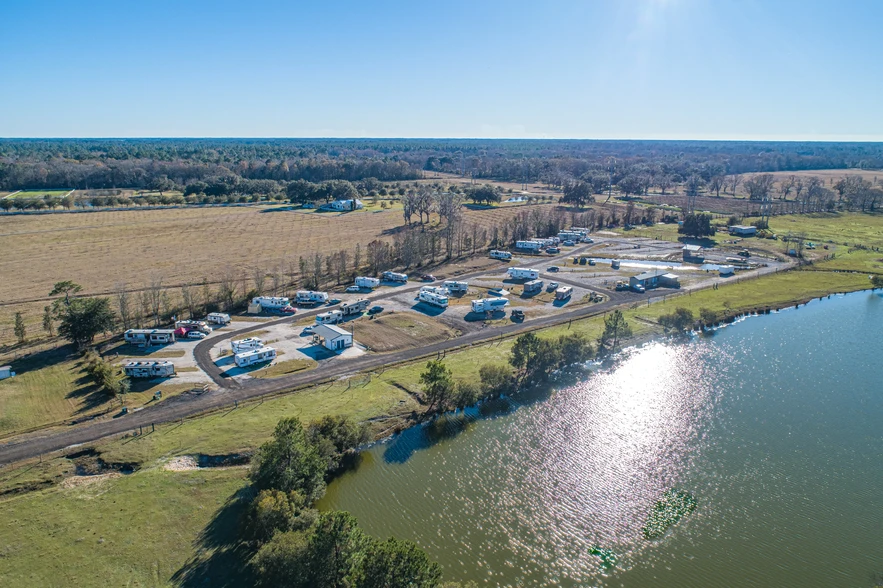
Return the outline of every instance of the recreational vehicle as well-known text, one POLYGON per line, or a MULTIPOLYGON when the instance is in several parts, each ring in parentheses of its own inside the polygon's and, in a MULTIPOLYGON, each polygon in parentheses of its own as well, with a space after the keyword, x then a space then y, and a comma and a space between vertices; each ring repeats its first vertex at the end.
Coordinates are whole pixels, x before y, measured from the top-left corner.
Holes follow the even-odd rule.
POLYGON ((326 292, 312 291, 297 291, 296 296, 296 302, 299 304, 321 304, 327 302, 328 298, 328 294, 326 292))
POLYGON ((341 310, 335 310, 327 312, 318 314, 315 318, 315 322, 317 325, 326 324, 335 324, 342 321, 344 316, 341 310))
POLYGON ((483 299, 479 299, 471 301, 472 312, 480 313, 497 311, 502 309, 509 304, 509 300, 505 298, 487 298, 483 299))
POLYGON ((512 279, 516 279, 535 280, 539 277, 539 272, 536 270, 528 268, 522 268, 514 267, 508 269, 507 272, 508 276, 512 279))
POLYGON ((615 260, 611 260, 611 269, 620 269, 620 260, 619 260, 613 259, 615 260))
POLYGON ((259 305, 264 310, 277 310, 290 305, 290 299, 287 297, 276 297, 260 296, 252 299, 251 303, 254 305, 259 305))
POLYGON ((534 294, 542 292, 544 285, 543 280, 535 279, 525 283, 523 287, 523 294, 534 294))
POLYGON ((250 337, 244 339, 231 341, 231 347, 234 354, 261 348, 264 346, 264 342, 260 339, 255 337, 250 337))
POLYGON ((408 280, 407 274, 393 272, 391 271, 387 271, 382 274, 383 280, 394 282, 406 283, 408 280))
POLYGON ((235 364, 239 367, 247 367, 259 363, 271 361, 276 358, 276 349, 269 347, 260 347, 262 348, 242 352, 234 355, 235 364))
POLYGON ((491 258, 500 260, 509 261, 512 259, 512 253, 505 251, 495 250, 491 250, 489 254, 491 258))
POLYGON ((464 281, 444 281, 443 286, 451 293, 466 293, 468 290, 468 283, 464 281))
POLYGON ((538 252, 547 245, 543 241, 535 240, 521 240, 516 242, 516 248, 522 250, 530 252, 538 252))
POLYGON ((174 330, 170 329, 130 329, 124 332, 124 340, 129 343, 150 345, 155 344, 161 344, 174 343, 175 339, 174 330))
POLYGON ((145 378, 168 377, 176 375, 175 368, 171 361, 130 361, 123 366, 123 370, 126 376, 134 378, 145 378))
POLYGON ((340 310, 343 316, 360 315, 367 309, 370 303, 369 299, 360 299, 342 304, 340 310))
POLYGON ((355 285, 361 288, 367 288, 372 289, 377 287, 380 285, 380 281, 378 278, 361 276, 355 278, 355 285))
POLYGON ((558 288, 555 292, 555 296, 556 300, 565 300, 571 297, 574 289, 570 286, 563 286, 558 288))
POLYGON ((206 322, 218 325, 228 325, 231 321, 230 315, 225 313, 209 313, 206 318, 206 322))
POLYGON ((176 321, 175 326, 176 329, 183 329, 187 331, 196 330, 208 334, 212 332, 212 328, 204 321, 186 320, 179 321, 176 321))
POLYGON ((422 302, 442 308, 447 308, 449 300, 447 294, 441 294, 435 291, 421 290, 417 298, 422 302))

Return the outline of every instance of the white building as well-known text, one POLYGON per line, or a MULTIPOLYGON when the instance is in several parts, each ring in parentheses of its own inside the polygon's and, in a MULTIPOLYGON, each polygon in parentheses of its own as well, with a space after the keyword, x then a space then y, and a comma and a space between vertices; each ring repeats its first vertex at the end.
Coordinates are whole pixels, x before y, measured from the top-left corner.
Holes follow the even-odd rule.
POLYGON ((271 361, 276 358, 276 349, 269 347, 261 347, 261 348, 243 352, 234 355, 234 361, 238 367, 245 367, 264 362, 271 361))
POLYGON ((318 210, 329 210, 342 212, 362 209, 364 207, 362 202, 358 199, 348 199, 346 200, 338 200, 330 202, 321 206, 318 210))
POLYGON ((6 379, 15 376, 15 372, 11 371, 11 366, 2 366, 0 369, 0 380, 6 379))
POLYGON ((234 354, 257 349, 264 347, 264 342, 260 338, 254 337, 250 337, 244 339, 231 341, 231 348, 234 354))
POLYGON ((175 368, 171 361, 130 361, 123 366, 123 370, 126 376, 134 378, 143 378, 170 377, 176 375, 175 368))
POLYGON ((440 293, 436 291, 421 290, 418 295, 418 300, 425 303, 442 308, 448 308, 449 299, 446 293, 440 293))
POLYGON ((315 320, 316 325, 331 324, 335 324, 341 322, 343 319, 343 314, 341 310, 335 310, 327 312, 316 315, 315 320))
POLYGON ((287 297, 276 297, 260 296, 252 299, 252 305, 259 305, 263 309, 277 310, 290 305, 290 299, 287 297))
POLYGON ((361 288, 368 288, 372 289, 377 287, 380 285, 380 281, 378 278, 362 276, 355 277, 355 285, 361 288))
POLYGON ((142 345, 165 344, 175 342, 174 330, 170 329, 130 329, 124 332, 124 340, 129 343, 142 345))
POLYGON ((327 302, 328 298, 328 294, 326 292, 312 291, 304 291, 296 291, 296 302, 299 304, 319 304, 327 302))
POLYGON ((507 270, 508 276, 512 279, 521 279, 534 280, 539 277, 539 271, 529 268, 524 268, 512 267, 507 270))
POLYGON ((322 339, 324 347, 333 351, 341 351, 353 345, 353 337, 351 333, 342 328, 335 325, 324 324, 314 327, 313 331, 314 335, 322 339))
POLYGON ((739 236, 750 237, 755 236, 757 232, 757 228, 753 226, 733 225, 728 228, 730 234, 739 236))

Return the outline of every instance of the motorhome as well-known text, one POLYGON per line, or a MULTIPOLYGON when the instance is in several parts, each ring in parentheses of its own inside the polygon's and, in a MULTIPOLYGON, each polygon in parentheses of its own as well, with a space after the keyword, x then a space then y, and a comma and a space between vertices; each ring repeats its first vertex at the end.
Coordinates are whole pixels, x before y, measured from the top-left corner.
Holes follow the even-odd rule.
POLYGON ((219 325, 228 325, 231 321, 230 315, 225 313, 209 313, 206 318, 206 321, 209 323, 219 325))
POLYGON ((134 378, 145 378, 168 377, 176 375, 174 363, 167 361, 130 361, 123 365, 123 371, 126 376, 134 378))
POLYGON ((509 304, 509 300, 501 297, 499 298, 488 298, 473 300, 471 303, 472 312, 480 313, 497 311, 502 309, 509 304))
POLYGON ((277 310, 290 305, 290 299, 287 297, 278 297, 260 296, 252 299, 251 304, 254 305, 258 305, 264 310, 277 310))
POLYGON ((539 273, 537 270, 529 268, 522 268, 514 267, 508 269, 507 272, 508 276, 512 279, 519 279, 534 280, 539 277, 539 273))
POLYGON ((543 280, 536 279, 526 282, 523 287, 523 294, 534 294, 542 292, 544 284, 543 280))
POLYGON ((301 305, 320 304, 326 303, 328 299, 328 295, 326 292, 312 291, 307 291, 297 291, 296 296, 296 302, 301 305))
POLYGON ((240 340, 235 340, 231 341, 231 348, 234 354, 257 349, 264 347, 264 341, 255 337, 250 337, 240 340))
POLYGON ((234 355, 234 362, 239 367, 247 367, 259 363, 271 361, 275 359, 277 355, 276 350, 270 347, 260 347, 262 348, 242 352, 234 355))
POLYGON ((342 304, 340 310, 343 316, 360 315, 367 309, 370 303, 369 299, 360 299, 342 304))
POLYGON ((418 295, 418 299, 422 302, 435 306, 443 308, 447 308, 449 300, 447 295, 432 291, 425 291, 421 290, 418 295))
POLYGON ((406 283, 408 280, 407 274, 400 273, 389 271, 385 271, 382 275, 383 280, 394 282, 406 283))
POLYGON ((545 241, 535 240, 521 240, 516 242, 516 248, 524 251, 533 252, 538 252, 546 246, 545 241))
POLYGON ((495 250, 491 250, 489 254, 491 258, 500 260, 509 261, 512 259, 512 253, 505 251, 495 250))
POLYGON ((429 292, 438 294, 443 295, 448 295, 448 289, 443 286, 437 286, 427 285, 421 287, 420 292, 429 292))
POLYGON ((464 281, 444 281, 443 286, 451 293, 466 293, 468 290, 468 283, 464 281))
POLYGON ((318 314, 315 318, 315 322, 318 326, 318 324, 334 324, 338 323, 342 321, 344 316, 341 310, 334 310, 327 312, 318 314))
POLYGON ((555 292, 555 296, 556 300, 565 300, 571 297, 573 292, 573 287, 569 286, 564 286, 557 288, 555 292))
POLYGON ((377 287, 380 285, 380 281, 378 278, 361 276, 355 278, 355 285, 361 288, 365 288, 372 289, 377 287))

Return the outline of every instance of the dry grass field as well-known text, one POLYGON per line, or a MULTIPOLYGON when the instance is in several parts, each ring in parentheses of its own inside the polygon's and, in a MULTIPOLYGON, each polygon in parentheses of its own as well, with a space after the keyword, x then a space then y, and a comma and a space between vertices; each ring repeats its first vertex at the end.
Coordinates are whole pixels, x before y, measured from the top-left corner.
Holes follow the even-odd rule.
MULTIPOLYGON (((177 297, 177 288, 183 283, 217 282, 222 274, 231 271, 237 276, 251 276, 256 265, 270 271, 278 267, 285 272, 297 271, 298 256, 309 257, 313 252, 353 251, 357 242, 364 247, 374 239, 392 239, 395 229, 404 225, 401 213, 395 210, 383 211, 379 209, 345 214, 294 211, 282 205, 214 208, 185 208, 166 210, 109 211, 75 214, 0 216, 0 275, 6 276, 0 283, 0 344, 12 343, 13 314, 18 310, 24 313, 30 339, 42 335, 40 317, 53 283, 63 280, 72 280, 82 285, 84 294, 110 294, 120 282, 130 290, 144 288, 154 279, 161 279, 164 287, 176 289, 170 295, 177 297)), ((521 206, 479 210, 464 209, 465 221, 490 227, 520 212, 521 206)), ((536 205, 545 208, 553 205, 536 205)))
POLYGON ((376 352, 386 352, 432 344, 458 335, 458 332, 428 318, 412 312, 403 312, 387 314, 376 319, 362 318, 347 324, 354 326, 356 340, 376 352))

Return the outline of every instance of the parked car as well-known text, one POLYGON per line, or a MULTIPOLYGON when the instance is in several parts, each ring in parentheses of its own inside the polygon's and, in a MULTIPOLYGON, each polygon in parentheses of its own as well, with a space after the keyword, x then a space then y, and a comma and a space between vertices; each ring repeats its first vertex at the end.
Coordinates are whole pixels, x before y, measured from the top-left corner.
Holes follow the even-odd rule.
POLYGON ((358 286, 353 285, 345 289, 346 293, 359 293, 362 289, 358 286))
POLYGON ((341 299, 333 298, 334 299, 330 299, 327 303, 329 305, 333 305, 341 303, 341 299))
POLYGON ((313 333, 313 326, 307 326, 303 329, 302 333, 311 334, 313 333))
POLYGON ((421 275, 420 280, 426 282, 431 282, 436 281, 436 277, 434 275, 428 274, 423 274, 425 275, 421 275))
POLYGON ((191 330, 185 335, 189 339, 202 339, 206 338, 207 335, 205 333, 195 330, 191 330))
POLYGON ((557 247, 550 247, 546 249, 546 252, 549 254, 555 254, 560 253, 560 249, 557 247))
POLYGON ((569 240, 567 240, 562 243, 563 246, 572 247, 576 244, 573 241, 569 240))
POLYGON ((374 314, 381 313, 384 309, 383 307, 378 305, 373 307, 368 310, 368 314, 374 314))
POLYGON ((290 306, 285 306, 280 309, 280 312, 286 314, 292 314, 296 313, 296 309, 293 307, 289 305, 290 306))
POLYGON ((615 286, 615 290, 620 291, 629 289, 628 288, 628 284, 625 282, 621 281, 617 281, 615 286))
POLYGON ((510 316, 512 320, 519 321, 523 321, 525 317, 524 310, 514 309, 511 312, 510 316))
POLYGON ((593 239, 588 237, 584 237, 582 240, 583 243, 594 243, 594 241, 593 239))
POLYGON ((751 256, 751 255, 750 251, 746 250, 743 250, 738 252, 738 255, 746 258, 751 256))
POLYGON ((559 286, 559 282, 549 282, 547 289, 548 291, 552 291, 556 290, 559 286))
POLYGON ((560 268, 558 267, 560 266, 550 266, 547 270, 547 271, 552 272, 558 272, 560 268))
POLYGON ((644 286, 640 284, 636 284, 632 286, 630 286, 631 290, 637 293, 645 293, 645 290, 646 291, 644 286))

